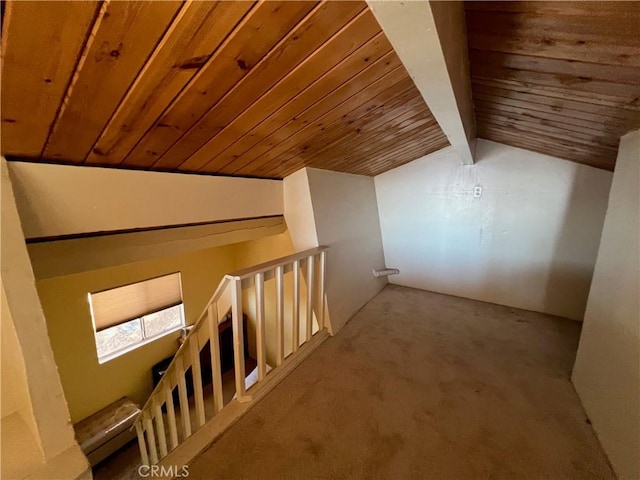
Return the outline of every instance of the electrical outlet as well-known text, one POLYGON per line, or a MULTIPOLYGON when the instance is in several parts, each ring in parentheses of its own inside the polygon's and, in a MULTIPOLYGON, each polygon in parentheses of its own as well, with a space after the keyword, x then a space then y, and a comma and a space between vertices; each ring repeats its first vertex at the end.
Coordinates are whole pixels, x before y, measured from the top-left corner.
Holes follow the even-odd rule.
POLYGON ((474 189, 474 196, 475 198, 479 198, 482 196, 482 192, 483 190, 482 186, 475 186, 474 189))

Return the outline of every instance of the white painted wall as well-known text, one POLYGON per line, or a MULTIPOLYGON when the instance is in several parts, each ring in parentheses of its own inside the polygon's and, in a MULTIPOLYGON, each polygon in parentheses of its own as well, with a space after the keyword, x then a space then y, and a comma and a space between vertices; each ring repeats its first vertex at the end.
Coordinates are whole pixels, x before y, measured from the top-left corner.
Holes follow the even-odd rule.
POLYGON ((9 166, 17 202, 26 238, 32 238, 194 223, 282 215, 283 211, 282 181, 182 174, 19 162, 10 162, 9 166))
POLYGON ((622 137, 616 165, 606 217, 573 375, 573 381, 587 413, 619 479, 640 479, 640 130, 622 137))
POLYGON ((400 276, 389 277, 392 283, 582 320, 602 229, 612 173, 524 150, 484 140, 477 140, 476 165, 462 166, 450 147, 380 175, 375 180, 386 265, 400 269, 400 276), (482 197, 474 198, 474 186, 483 187, 482 197))
POLYGON ((336 333, 355 313, 385 286, 386 278, 375 279, 371 268, 381 268, 385 265, 373 179, 369 177, 307 168, 284 179, 285 216, 291 237, 296 250, 325 244, 330 247, 327 258, 327 296, 332 333, 336 333))

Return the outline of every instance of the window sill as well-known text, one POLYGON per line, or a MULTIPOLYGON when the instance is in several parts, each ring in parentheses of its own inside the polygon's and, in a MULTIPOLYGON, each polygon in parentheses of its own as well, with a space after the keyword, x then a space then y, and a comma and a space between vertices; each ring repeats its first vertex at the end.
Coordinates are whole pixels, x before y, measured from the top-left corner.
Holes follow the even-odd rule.
POLYGON ((145 339, 140 342, 100 357, 98 357, 98 363, 102 365, 112 360, 130 352, 150 343, 173 333, 178 332, 184 328, 185 328, 185 325, 180 325, 171 329, 154 336, 145 339))

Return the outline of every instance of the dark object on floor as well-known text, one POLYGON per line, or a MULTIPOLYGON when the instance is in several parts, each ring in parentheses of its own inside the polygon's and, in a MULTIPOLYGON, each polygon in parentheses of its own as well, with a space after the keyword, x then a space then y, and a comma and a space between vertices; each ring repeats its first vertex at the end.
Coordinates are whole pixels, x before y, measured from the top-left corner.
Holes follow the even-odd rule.
MULTIPOLYGON (((228 371, 234 368, 233 335, 231 316, 229 313, 219 325, 219 333, 221 353, 221 369, 223 374, 228 371)), ((200 358, 202 381, 204 387, 212 382, 212 375, 210 345, 208 341, 200 353, 200 358)), ((164 359, 152 367, 153 387, 157 385, 169 366, 174 357, 172 356, 164 359)), ((244 346, 245 359, 249 357, 248 339, 246 334, 247 330, 247 316, 243 314, 244 346)), ((193 386, 192 371, 190 367, 186 373, 187 395, 191 396, 193 392, 193 386)), ((174 402, 179 402, 178 397, 177 388, 173 390, 174 402)))

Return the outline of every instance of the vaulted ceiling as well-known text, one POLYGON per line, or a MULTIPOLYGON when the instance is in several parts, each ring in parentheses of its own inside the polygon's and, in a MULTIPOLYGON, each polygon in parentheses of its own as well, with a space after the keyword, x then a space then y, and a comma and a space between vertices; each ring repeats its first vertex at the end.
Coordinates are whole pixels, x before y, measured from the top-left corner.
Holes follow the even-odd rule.
MULTIPOLYGON (((374 176, 449 145, 448 141, 369 8, 363 1, 99 1, 13 1, 6 2, 2 20, 2 153, 10 158, 94 166, 279 178, 306 166, 374 176)), ((640 2, 499 2, 465 1, 472 91, 479 137, 610 170, 614 167, 620 135, 640 127, 640 2)))
POLYGON ((465 1, 472 86, 478 136, 499 142, 610 170, 614 167, 620 137, 629 131, 640 128, 640 2, 621 2, 601 1, 587 2, 537 1, 481 2, 465 1))
POLYGON ((447 140, 365 2, 268 1, 264 2, 96 1, 32 2, 8 1, 3 15, 2 116, 2 154, 16 158, 85 165, 281 178, 304 166, 375 175, 446 146, 447 140))

